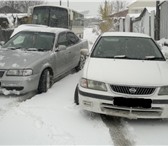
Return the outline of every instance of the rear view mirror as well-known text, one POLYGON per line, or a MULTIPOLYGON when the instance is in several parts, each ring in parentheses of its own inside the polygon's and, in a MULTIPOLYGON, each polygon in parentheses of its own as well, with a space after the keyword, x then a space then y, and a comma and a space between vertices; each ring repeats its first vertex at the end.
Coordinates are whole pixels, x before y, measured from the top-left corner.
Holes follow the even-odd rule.
POLYGON ((80 54, 86 56, 90 55, 89 54, 89 50, 87 49, 81 49, 80 54))
POLYGON ((0 41, 0 46, 2 46, 6 43, 4 41, 0 41))
POLYGON ((61 51, 66 50, 67 47, 64 45, 59 45, 56 50, 57 51, 61 51))
POLYGON ((163 54, 166 60, 168 60, 168 53, 167 52, 163 52, 163 54))

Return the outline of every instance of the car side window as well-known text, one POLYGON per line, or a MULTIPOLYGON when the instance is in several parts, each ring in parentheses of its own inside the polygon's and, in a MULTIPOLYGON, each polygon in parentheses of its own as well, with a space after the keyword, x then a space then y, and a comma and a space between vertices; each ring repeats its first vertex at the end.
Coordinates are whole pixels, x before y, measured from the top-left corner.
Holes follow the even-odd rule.
POLYGON ((25 39, 25 38, 26 37, 21 35, 17 37, 13 42, 14 45, 18 45, 23 43, 25 39))
POLYGON ((67 42, 66 32, 62 32, 64 33, 60 33, 58 37, 57 45, 60 46, 58 45, 63 45, 68 46, 68 40, 67 42))
POLYGON ((68 32, 67 35, 68 45, 73 45, 78 43, 79 42, 79 38, 73 33, 72 32, 68 32))

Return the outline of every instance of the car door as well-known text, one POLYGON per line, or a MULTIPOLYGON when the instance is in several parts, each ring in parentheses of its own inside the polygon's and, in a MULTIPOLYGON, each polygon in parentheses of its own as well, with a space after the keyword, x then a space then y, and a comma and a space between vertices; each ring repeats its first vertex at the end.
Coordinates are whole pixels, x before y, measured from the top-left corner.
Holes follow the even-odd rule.
POLYGON ((59 34, 58 37, 56 45, 55 56, 55 62, 56 76, 62 75, 62 74, 66 72, 67 68, 67 46, 68 42, 67 41, 66 32, 63 32, 59 34), (60 47, 60 45, 64 46, 65 47, 60 47))
POLYGON ((76 67, 79 62, 80 56, 80 49, 79 38, 72 32, 67 32, 68 48, 68 53, 69 51, 68 57, 67 61, 68 59, 69 68, 71 68, 71 69, 75 67, 76 67))

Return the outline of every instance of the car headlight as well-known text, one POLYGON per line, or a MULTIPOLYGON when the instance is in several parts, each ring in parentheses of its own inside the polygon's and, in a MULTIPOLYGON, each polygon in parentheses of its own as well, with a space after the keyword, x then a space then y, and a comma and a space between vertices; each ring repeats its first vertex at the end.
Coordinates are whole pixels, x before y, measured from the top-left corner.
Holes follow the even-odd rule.
POLYGON ((9 76, 29 76, 33 74, 33 71, 30 69, 12 69, 8 70, 6 75, 9 76))
POLYGON ((80 81, 80 84, 82 87, 91 89, 103 91, 107 91, 107 87, 106 87, 105 83, 97 81, 90 80, 82 78, 80 81))
POLYGON ((168 86, 164 86, 160 88, 158 95, 168 95, 168 86))

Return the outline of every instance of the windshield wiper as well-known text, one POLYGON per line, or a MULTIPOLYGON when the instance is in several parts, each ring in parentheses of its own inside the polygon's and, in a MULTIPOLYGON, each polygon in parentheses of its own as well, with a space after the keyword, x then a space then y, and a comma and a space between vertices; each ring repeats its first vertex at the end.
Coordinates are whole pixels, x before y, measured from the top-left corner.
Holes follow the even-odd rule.
POLYGON ((15 50, 20 49, 22 48, 20 47, 7 47, 7 49, 15 50))
POLYGON ((129 57, 125 55, 117 55, 115 56, 114 57, 114 58, 121 59, 125 59, 138 60, 142 60, 140 58, 130 57, 129 57))
POLYGON ((163 60, 165 59, 161 57, 151 56, 145 56, 145 59, 143 60, 163 60))
POLYGON ((129 58, 125 55, 117 55, 115 56, 102 56, 102 58, 115 58, 122 59, 129 58))
POLYGON ((116 58, 118 58, 121 59, 119 58, 123 59, 127 58, 125 59, 130 58, 125 55, 117 55, 113 57, 116 58))
MULTIPOLYGON (((116 55, 116 56, 102 56, 101 58, 110 58, 110 59, 129 59, 129 60, 144 60, 140 58, 136 58, 136 57, 129 57, 125 55, 116 55)), ((100 57, 99 58, 100 58, 100 57)))
POLYGON ((41 48, 28 48, 27 51, 43 51, 41 52, 48 51, 41 48))

